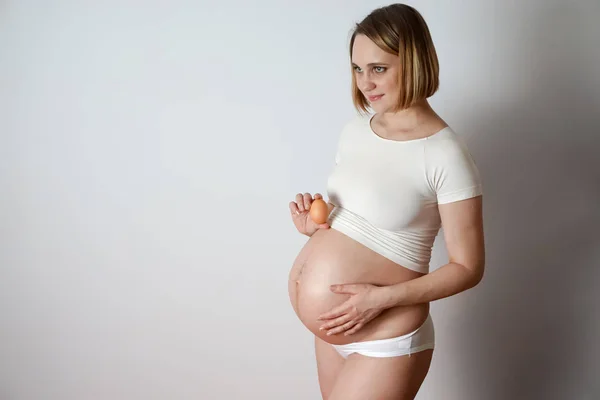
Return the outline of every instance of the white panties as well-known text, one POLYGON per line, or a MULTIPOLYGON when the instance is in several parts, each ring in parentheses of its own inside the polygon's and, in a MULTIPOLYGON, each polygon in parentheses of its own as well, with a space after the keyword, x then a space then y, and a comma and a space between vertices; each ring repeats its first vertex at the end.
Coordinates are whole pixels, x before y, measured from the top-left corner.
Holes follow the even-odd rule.
POLYGON ((368 341, 356 342, 343 345, 332 345, 342 357, 346 358, 351 354, 355 352, 364 356, 377 357, 391 357, 407 355, 428 349, 433 349, 435 341, 434 325, 430 314, 425 322, 418 328, 414 331, 404 335, 392 338, 368 341))

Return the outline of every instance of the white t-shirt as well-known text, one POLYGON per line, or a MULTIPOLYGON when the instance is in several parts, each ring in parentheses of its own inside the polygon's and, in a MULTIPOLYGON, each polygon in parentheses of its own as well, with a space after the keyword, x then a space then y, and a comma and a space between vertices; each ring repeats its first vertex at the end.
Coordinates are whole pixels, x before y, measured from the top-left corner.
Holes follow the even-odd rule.
POLYGON ((330 214, 328 222, 332 228, 338 230, 376 252, 407 268, 428 274, 432 246, 441 226, 441 221, 437 205, 471 198, 482 194, 482 183, 475 163, 462 139, 449 126, 426 138, 403 141, 384 139, 371 130, 370 115, 356 117, 346 124, 340 135, 335 166, 327 181, 327 198, 335 207, 330 214))

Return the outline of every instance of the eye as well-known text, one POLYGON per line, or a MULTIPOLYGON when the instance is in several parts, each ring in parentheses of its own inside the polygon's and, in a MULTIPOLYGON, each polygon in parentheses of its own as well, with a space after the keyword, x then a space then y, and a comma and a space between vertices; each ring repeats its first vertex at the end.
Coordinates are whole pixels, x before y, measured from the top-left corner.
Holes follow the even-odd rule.
MULTIPOLYGON (((386 67, 380 66, 376 66, 372 68, 376 73, 380 74, 386 71, 387 69, 386 67)), ((353 68, 355 72, 359 73, 361 72, 360 67, 356 66, 353 67, 353 68)))

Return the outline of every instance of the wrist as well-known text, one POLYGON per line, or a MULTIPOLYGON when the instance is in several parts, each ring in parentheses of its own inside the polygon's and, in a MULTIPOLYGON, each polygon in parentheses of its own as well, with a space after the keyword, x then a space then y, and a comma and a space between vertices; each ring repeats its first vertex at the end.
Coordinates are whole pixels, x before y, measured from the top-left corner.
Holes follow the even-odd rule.
POLYGON ((401 283, 397 284, 380 287, 380 299, 381 303, 384 308, 390 308, 395 307, 401 305, 402 300, 402 294, 404 291, 404 285, 401 283))

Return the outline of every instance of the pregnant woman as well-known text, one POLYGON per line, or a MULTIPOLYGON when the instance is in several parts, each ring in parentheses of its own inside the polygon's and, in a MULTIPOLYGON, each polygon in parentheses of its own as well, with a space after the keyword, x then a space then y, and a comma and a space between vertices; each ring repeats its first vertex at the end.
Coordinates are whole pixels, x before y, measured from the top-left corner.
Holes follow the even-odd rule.
POLYGON ((289 277, 289 295, 294 310, 302 322, 314 335, 319 382, 323 398, 329 400, 414 399, 428 372, 434 350, 434 325, 429 312, 429 303, 470 289, 482 280, 485 263, 482 212, 482 186, 478 170, 464 142, 431 108, 427 100, 439 87, 437 55, 426 23, 414 8, 401 4, 394 4, 373 11, 355 27, 350 43, 353 102, 359 114, 342 127, 334 166, 327 183, 329 214, 326 222, 317 226, 308 213, 314 200, 323 198, 321 194, 299 193, 290 204, 292 219, 298 231, 310 237, 294 262, 289 277), (430 251, 441 227, 449 257, 449 262, 429 274, 430 251))

